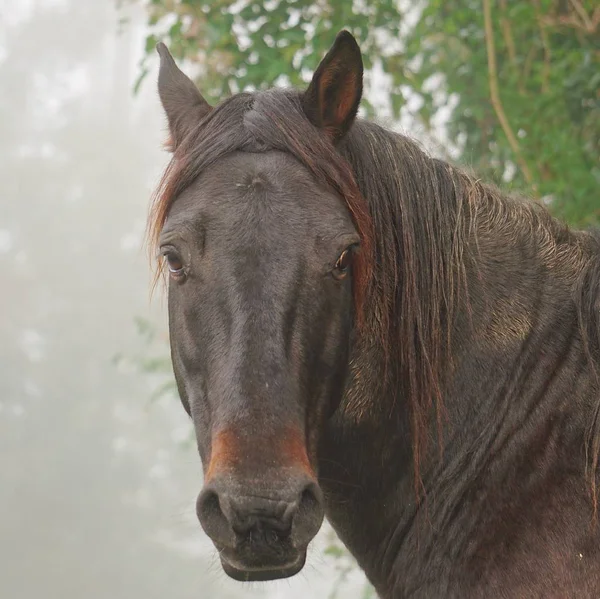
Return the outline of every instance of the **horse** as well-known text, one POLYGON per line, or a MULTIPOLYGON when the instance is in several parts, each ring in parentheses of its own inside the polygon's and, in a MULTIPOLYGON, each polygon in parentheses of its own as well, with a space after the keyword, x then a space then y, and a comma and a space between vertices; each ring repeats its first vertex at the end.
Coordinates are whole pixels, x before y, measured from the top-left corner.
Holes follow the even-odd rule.
POLYGON ((193 423, 205 481, 195 505, 200 524, 217 548, 225 574, 239 581, 262 581, 293 576, 303 568, 308 547, 326 517, 382 598, 600 598, 600 536, 597 519, 600 436, 600 234, 569 229, 534 200, 508 195, 460 168, 429 155, 413 140, 357 116, 363 85, 362 57, 354 36, 343 30, 318 66, 306 90, 284 89, 238 93, 211 107, 161 42, 158 90, 168 124, 171 159, 153 199, 149 219, 149 235, 168 286, 170 351, 179 396, 193 423))

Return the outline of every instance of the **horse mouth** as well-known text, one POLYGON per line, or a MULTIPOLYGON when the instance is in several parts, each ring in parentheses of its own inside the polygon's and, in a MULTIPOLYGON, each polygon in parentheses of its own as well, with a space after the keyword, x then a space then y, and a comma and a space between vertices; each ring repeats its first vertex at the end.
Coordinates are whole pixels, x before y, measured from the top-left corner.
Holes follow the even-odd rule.
POLYGON ((240 561, 232 558, 230 559, 221 552, 221 562, 224 572, 231 578, 237 581, 244 582, 253 582, 270 581, 292 577, 301 571, 305 565, 306 557, 306 551, 301 554, 296 556, 296 559, 292 559, 288 562, 273 564, 266 563, 262 564, 255 563, 246 565, 240 561))

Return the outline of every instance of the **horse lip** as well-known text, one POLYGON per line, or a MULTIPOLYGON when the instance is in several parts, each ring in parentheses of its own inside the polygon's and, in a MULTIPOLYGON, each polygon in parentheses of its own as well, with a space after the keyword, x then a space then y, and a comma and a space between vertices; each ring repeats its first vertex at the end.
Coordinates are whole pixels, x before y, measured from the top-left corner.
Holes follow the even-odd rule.
POLYGON ((235 566, 226 556, 221 553, 221 562, 224 572, 231 578, 237 581, 244 582, 253 582, 270 581, 292 577, 301 571, 305 565, 306 557, 306 552, 302 552, 296 559, 285 565, 257 567, 246 567, 240 562, 236 562, 235 566))

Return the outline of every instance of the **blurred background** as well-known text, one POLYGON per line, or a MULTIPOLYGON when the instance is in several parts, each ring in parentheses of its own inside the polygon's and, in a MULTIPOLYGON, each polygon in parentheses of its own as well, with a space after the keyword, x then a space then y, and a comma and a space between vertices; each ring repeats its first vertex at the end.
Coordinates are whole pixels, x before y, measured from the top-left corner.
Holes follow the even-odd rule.
POLYGON ((600 224, 600 7, 596 0, 316 0, 121 0, 0 0, 0 595, 1 599, 240 598, 365 598, 373 594, 327 527, 319 536, 304 571, 289 582, 243 585, 227 580, 194 515, 194 502, 203 478, 189 423, 173 392, 166 340, 165 307, 160 290, 150 299, 150 267, 143 241, 150 194, 169 158, 161 148, 167 132, 155 89, 157 66, 153 45, 162 39, 212 102, 243 89, 304 84, 340 28, 352 30, 366 54, 366 95, 362 114, 419 139, 428 151, 475 170, 481 177, 535 198, 574 226, 586 227, 600 224))

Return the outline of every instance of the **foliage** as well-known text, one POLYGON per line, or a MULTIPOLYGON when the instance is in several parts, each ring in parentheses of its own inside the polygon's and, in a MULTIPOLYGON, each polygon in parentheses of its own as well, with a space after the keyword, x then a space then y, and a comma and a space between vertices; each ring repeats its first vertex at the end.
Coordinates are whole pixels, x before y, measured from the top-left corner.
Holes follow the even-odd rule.
MULTIPOLYGON (((168 43, 174 55, 194 65, 203 94, 212 101, 244 89, 259 89, 282 84, 303 85, 339 30, 346 27, 359 39, 368 71, 380 67, 388 77, 388 97, 393 117, 410 114, 425 131, 435 130, 443 113, 453 106, 447 124, 448 135, 459 151, 458 158, 483 177, 550 202, 557 213, 578 226, 600 222, 598 187, 600 180, 600 10, 596 0, 430 0, 417 4, 399 0, 145 0, 150 31, 146 41, 146 57, 141 65, 142 77, 148 70, 147 60, 159 38, 168 43)), ((373 107, 367 103, 366 112, 373 116, 373 107)))
MULTIPOLYGON (((440 72, 444 74, 443 87, 449 93, 458 95, 459 101, 449 121, 450 139, 460 140, 464 160, 471 162, 480 175, 497 180, 505 178, 516 188, 529 190, 539 197, 555 198, 554 207, 560 215, 577 224, 589 224, 600 221, 600 200, 598 193, 600 173, 600 9, 595 1, 515 0, 432 0, 427 4, 416 27, 407 40, 406 54, 408 58, 419 57, 418 65, 412 69, 415 89, 422 88, 429 78, 440 72)), ((430 111, 433 103, 425 100, 423 110, 430 111)))

